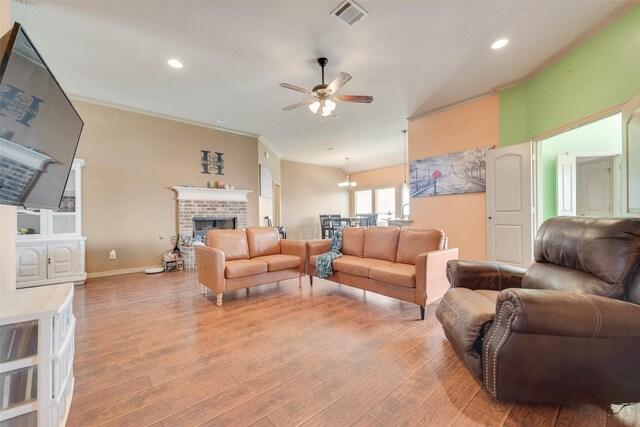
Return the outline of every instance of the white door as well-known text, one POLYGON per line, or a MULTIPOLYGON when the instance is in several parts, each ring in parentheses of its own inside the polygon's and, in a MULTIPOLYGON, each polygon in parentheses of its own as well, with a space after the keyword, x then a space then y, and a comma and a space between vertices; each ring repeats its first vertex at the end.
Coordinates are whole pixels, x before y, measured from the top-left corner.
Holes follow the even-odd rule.
POLYGON ((613 216, 613 209, 612 191, 613 187, 612 168, 612 161, 610 157, 607 157, 578 164, 578 193, 577 214, 581 216, 587 216, 602 217, 613 216))
POLYGON ((67 242, 69 243, 49 244, 48 247, 48 278, 50 279, 62 277, 73 276, 77 275, 78 255, 78 242, 67 242))
POLYGON ((556 212, 558 216, 575 216, 577 213, 577 208, 576 181, 577 177, 576 168, 576 157, 573 155, 558 155, 557 160, 557 193, 556 212))
POLYGON ((622 160, 623 172, 622 176, 623 190, 623 213, 626 215, 631 215, 635 216, 640 215, 640 96, 637 96, 622 108, 623 144, 623 156, 622 160))
POLYGON ((501 262, 526 267, 533 262, 533 225, 532 185, 531 142, 487 151, 487 190, 486 194, 487 214, 487 260, 501 262))
POLYGON ((16 283, 22 283, 43 280, 47 278, 46 259, 46 245, 34 245, 32 246, 20 246, 16 247, 16 283))

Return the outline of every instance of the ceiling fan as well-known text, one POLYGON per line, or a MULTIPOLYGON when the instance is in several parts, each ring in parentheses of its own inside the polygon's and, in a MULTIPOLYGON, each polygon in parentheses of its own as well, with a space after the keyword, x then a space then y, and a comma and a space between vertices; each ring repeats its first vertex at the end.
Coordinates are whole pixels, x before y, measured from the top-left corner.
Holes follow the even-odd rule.
POLYGON ((329 116, 334 110, 336 105, 334 101, 338 101, 364 103, 370 103, 374 100, 372 96, 349 95, 336 95, 336 92, 353 77, 349 74, 342 72, 329 84, 325 84, 324 75, 324 68, 328 62, 327 58, 322 57, 317 59, 318 63, 322 70, 322 83, 309 90, 293 85, 286 83, 280 83, 280 86, 289 89, 304 93, 314 98, 283 108, 284 112, 290 110, 307 105, 314 114, 320 110, 322 116, 329 116))

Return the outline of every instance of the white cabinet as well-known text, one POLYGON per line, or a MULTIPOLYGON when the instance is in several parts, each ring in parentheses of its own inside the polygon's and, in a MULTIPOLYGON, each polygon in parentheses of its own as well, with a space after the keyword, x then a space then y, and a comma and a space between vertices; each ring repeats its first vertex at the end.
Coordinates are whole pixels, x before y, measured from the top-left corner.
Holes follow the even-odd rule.
POLYGON ((73 368, 75 318, 72 310, 73 284, 69 283, 41 288, 20 289, 4 293, 0 302, 0 427, 18 426, 35 427, 64 426, 68 415, 74 387, 73 368))
POLYGON ((38 210, 29 210, 18 208, 17 213, 16 262, 16 283, 19 288, 67 282, 83 283, 86 278, 85 267, 85 244, 86 238, 82 236, 81 205, 81 171, 85 161, 76 159, 73 164, 58 212, 44 209, 38 210))

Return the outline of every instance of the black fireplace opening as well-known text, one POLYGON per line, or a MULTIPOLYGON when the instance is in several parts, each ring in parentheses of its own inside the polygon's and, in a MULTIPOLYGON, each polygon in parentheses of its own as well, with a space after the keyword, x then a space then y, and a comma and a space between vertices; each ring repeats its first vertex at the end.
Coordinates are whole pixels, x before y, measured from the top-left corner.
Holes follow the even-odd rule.
POLYGON ((206 237, 208 231, 214 229, 237 229, 237 217, 194 217, 192 221, 193 221, 193 237, 197 236, 206 237))

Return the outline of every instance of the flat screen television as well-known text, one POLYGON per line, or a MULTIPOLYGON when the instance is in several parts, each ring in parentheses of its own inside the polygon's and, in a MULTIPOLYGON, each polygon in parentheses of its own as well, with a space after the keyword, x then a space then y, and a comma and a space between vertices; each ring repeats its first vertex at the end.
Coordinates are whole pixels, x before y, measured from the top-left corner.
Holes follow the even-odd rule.
POLYGON ((70 171, 84 123, 62 89, 51 71, 20 24, 16 22, 11 31, 0 39, 1 61, 0 66, 0 204, 58 210, 70 171))

